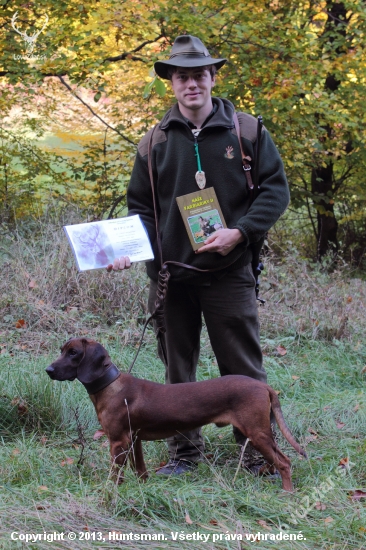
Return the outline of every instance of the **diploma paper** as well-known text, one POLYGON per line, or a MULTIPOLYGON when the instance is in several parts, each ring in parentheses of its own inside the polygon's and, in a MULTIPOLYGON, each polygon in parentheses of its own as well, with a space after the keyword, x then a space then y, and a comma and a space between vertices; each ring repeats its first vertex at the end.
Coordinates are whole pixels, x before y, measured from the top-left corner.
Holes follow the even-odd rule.
POLYGON ((109 220, 71 225, 63 226, 75 256, 79 271, 81 271, 104 268, 111 264, 115 258, 123 256, 128 256, 132 262, 146 261, 154 259, 153 253, 147 233, 138 214, 133 216, 109 220))

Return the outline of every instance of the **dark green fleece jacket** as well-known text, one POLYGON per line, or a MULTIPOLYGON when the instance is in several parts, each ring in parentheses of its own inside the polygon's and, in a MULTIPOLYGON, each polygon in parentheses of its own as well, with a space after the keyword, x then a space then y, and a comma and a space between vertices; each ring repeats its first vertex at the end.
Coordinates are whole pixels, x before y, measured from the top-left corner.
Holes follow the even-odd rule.
MULTIPOLYGON (((194 137, 188 122, 181 114, 177 103, 168 111, 154 132, 152 159, 163 257, 164 261, 172 260, 185 263, 203 269, 222 268, 214 274, 202 274, 184 268, 173 266, 169 267, 173 280, 199 284, 205 283, 213 276, 222 276, 226 271, 236 269, 251 262, 252 254, 249 245, 260 240, 287 208, 289 201, 289 192, 281 158, 267 130, 263 129, 261 137, 261 155, 259 169, 259 179, 260 191, 255 201, 250 206, 250 198, 245 175, 243 171, 239 144, 233 121, 234 106, 226 99, 212 98, 215 111, 206 121, 197 139, 202 168, 206 175, 206 187, 214 187, 228 228, 239 228, 245 240, 226 256, 215 253, 194 254, 175 198, 199 190, 194 177, 198 167, 194 147, 194 137), (233 151, 227 154, 228 148, 233 151)), ((140 142, 127 194, 129 215, 139 214, 147 230, 154 250, 155 260, 146 264, 148 276, 156 281, 160 265, 156 242, 156 234, 151 186, 148 171, 148 144, 152 129, 140 142)), ((241 115, 241 131, 243 147, 246 154, 255 159, 254 145, 256 140, 256 119, 250 115, 241 115)))

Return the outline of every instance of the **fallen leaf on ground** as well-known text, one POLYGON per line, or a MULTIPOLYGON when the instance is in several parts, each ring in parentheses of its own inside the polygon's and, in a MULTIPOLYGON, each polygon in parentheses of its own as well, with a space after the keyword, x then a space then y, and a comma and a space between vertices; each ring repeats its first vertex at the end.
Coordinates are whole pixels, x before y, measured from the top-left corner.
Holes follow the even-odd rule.
POLYGON ((19 416, 23 416, 27 414, 28 410, 28 407, 26 403, 22 400, 18 403, 17 410, 19 416))
POLYGON ((350 497, 350 499, 354 501, 361 500, 362 498, 366 498, 366 492, 362 490, 356 490, 349 493, 350 497))
POLYGON ((15 328, 22 329, 22 328, 26 328, 27 324, 26 326, 26 321, 23 319, 19 319, 15 324, 15 328))
POLYGON ((297 380, 301 378, 299 376, 293 375, 292 378, 293 380, 297 380))
POLYGON ((341 459, 338 466, 345 469, 349 469, 350 467, 350 462, 348 457, 341 459))
POLYGON ((213 519, 208 522, 213 525, 218 525, 218 521, 213 519))
POLYGON ((106 435, 104 431, 105 430, 98 430, 94 433, 93 438, 93 440, 97 440, 106 435))
POLYGON ((365 374, 366 372, 366 365, 362 368, 361 373, 361 374, 365 374))
POLYGON ((65 466, 67 464, 73 464, 74 460, 73 459, 68 457, 69 458, 64 459, 66 460, 61 461, 61 466, 65 466))
POLYGON ((308 428, 308 432, 315 436, 318 436, 318 432, 312 428, 310 428, 312 427, 308 428))
POLYGON ((339 421, 336 425, 338 429, 342 429, 345 425, 345 423, 340 422, 339 421))
POLYGON ((287 354, 287 351, 285 347, 281 345, 280 345, 276 348, 279 355, 283 356, 287 354))
POLYGON ((353 412, 357 412, 360 408, 360 405, 359 404, 355 404, 357 405, 353 408, 353 412))
POLYGON ((330 516, 329 516, 323 520, 325 524, 326 523, 327 524, 332 522, 335 520, 330 516))
POLYGON ((316 502, 315 508, 318 510, 322 510, 322 511, 326 509, 326 505, 320 502, 316 502))
POLYGON ((193 524, 193 522, 190 517, 188 512, 186 509, 185 514, 185 520, 187 524, 193 524))
POLYGON ((48 489, 48 488, 49 487, 42 485, 38 487, 38 490, 45 491, 49 490, 48 489))
POLYGON ((28 285, 30 289, 36 288, 37 286, 37 284, 35 280, 31 280, 29 283, 29 285, 28 285))

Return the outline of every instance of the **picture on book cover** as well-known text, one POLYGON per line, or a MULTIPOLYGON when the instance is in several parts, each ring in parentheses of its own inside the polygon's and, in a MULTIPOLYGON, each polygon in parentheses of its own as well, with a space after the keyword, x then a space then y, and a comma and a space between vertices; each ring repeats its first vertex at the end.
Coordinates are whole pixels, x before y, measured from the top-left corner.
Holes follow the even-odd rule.
POLYGON ((69 231, 75 251, 76 251, 83 270, 99 268, 112 263, 116 255, 108 236, 103 229, 100 223, 91 223, 87 224, 82 224, 82 227, 77 225, 68 227, 69 231))
POLYGON ((220 215, 217 209, 207 211, 203 213, 205 214, 200 214, 188 217, 187 220, 195 243, 201 243, 205 241, 210 235, 216 231, 223 228, 224 226, 220 217, 220 215))

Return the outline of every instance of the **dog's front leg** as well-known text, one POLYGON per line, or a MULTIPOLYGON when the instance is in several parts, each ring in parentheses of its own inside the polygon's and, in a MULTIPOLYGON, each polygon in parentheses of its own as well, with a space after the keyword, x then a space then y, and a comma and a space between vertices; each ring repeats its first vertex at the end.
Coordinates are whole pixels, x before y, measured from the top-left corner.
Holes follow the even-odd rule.
POLYGON ((143 455, 142 442, 137 436, 134 442, 132 447, 131 445, 130 453, 129 457, 133 468, 136 472, 139 478, 143 479, 145 481, 148 477, 148 475, 143 455))
POLYGON ((130 447, 130 442, 129 438, 123 438, 122 440, 116 441, 110 441, 110 452, 112 467, 112 476, 118 485, 124 482, 124 475, 123 471, 128 457, 129 452, 131 452, 130 447))

